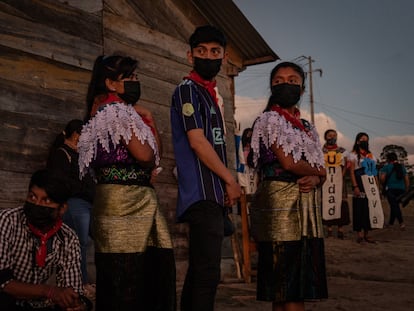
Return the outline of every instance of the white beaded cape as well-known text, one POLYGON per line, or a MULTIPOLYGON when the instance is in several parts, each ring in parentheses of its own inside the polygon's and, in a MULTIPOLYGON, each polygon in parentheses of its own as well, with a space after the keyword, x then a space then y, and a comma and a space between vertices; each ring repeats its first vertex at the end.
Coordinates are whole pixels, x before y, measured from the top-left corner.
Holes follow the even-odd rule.
POLYGON ((127 105, 121 102, 115 102, 107 105, 85 124, 82 129, 78 144, 80 177, 84 177, 88 171, 90 163, 96 158, 98 144, 101 144, 104 149, 108 152, 110 151, 110 142, 114 146, 118 145, 122 140, 128 143, 133 135, 143 144, 147 142, 154 152, 156 165, 158 165, 160 160, 159 156, 158 147, 154 136, 149 126, 145 124, 141 117, 135 110, 132 105, 127 105))
POLYGON ((259 159, 260 139, 268 150, 275 142, 278 147, 282 147, 285 155, 291 154, 295 163, 296 163, 303 158, 313 167, 324 167, 324 157, 319 138, 316 129, 313 124, 308 132, 293 127, 292 123, 288 122, 283 116, 274 111, 268 111, 261 114, 255 122, 251 143, 251 147, 253 150, 253 161, 256 168, 259 159))

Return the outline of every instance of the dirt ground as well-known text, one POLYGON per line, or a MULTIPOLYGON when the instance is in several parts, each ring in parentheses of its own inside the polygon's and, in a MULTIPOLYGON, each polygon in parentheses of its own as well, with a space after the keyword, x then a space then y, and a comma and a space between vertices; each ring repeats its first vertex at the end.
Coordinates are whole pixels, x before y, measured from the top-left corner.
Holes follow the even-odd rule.
MULTIPOLYGON (((376 244, 358 244, 351 225, 346 227, 345 240, 340 240, 335 237, 325 239, 326 257, 329 298, 323 301, 306 303, 306 311, 330 311, 334 310, 347 311, 358 311, 362 310, 375 311, 396 311, 412 309, 414 304, 414 202, 410 202, 406 208, 402 209, 407 230, 401 231, 398 224, 394 224, 393 228, 378 229, 371 232, 371 236, 376 240, 376 244)), ((271 303, 255 302, 255 283, 250 284, 240 283, 233 281, 227 282, 224 278, 224 283, 219 286, 216 303, 216 311, 225 311, 236 310, 241 311, 254 310, 271 311, 271 303)), ((383 202, 384 214, 387 222, 389 213, 387 203, 383 202)))
MULTIPOLYGON (((340 240, 335 237, 325 239, 326 258, 328 281, 329 298, 323 301, 305 303, 306 311, 391 311, 412 310, 414 302, 414 200, 409 205, 402 210, 406 226, 406 231, 400 231, 398 223, 392 228, 373 230, 370 235, 376 240, 376 244, 358 244, 351 225, 345 227, 345 240, 340 240)), ((271 311, 271 303, 265 302, 259 302, 255 300, 255 282, 247 284, 238 279, 233 260, 231 256, 223 259, 222 265, 223 275, 223 281, 218 287, 215 311, 271 311)), ((389 216, 389 211, 387 203, 383 202, 384 213, 386 222, 389 216)), ((94 265, 92 260, 89 267, 89 271, 94 281, 94 265)), ((179 301, 182 283, 178 280, 177 287, 177 297, 179 301)), ((94 258, 92 249, 89 257, 94 258)))

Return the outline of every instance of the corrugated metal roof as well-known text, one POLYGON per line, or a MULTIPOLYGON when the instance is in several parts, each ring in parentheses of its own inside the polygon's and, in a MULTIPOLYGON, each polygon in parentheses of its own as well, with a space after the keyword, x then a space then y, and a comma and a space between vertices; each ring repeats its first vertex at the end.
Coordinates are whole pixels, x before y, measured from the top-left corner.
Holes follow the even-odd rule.
POLYGON ((235 4, 230 0, 192 0, 193 3, 202 15, 206 18, 209 23, 218 27, 224 32, 230 44, 236 48, 241 53, 243 60, 243 65, 247 66, 276 61, 280 58, 277 55, 268 45, 235 4))

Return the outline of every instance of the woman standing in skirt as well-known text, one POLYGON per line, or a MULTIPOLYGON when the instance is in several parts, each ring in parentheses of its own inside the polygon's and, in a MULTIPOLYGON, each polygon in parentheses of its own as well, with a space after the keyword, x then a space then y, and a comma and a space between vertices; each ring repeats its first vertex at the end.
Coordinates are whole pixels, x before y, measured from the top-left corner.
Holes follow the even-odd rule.
MULTIPOLYGON (((327 237, 333 237, 333 226, 337 226, 337 235, 338 239, 344 239, 344 231, 343 226, 349 225, 350 221, 346 187, 344 177, 347 170, 347 158, 349 157, 348 152, 344 148, 337 145, 337 131, 333 129, 327 129, 324 134, 325 143, 323 146, 323 151, 325 159, 325 163, 328 175, 329 175, 329 168, 333 166, 337 169, 339 169, 342 177, 336 184, 327 182, 323 185, 323 195, 325 194, 324 189, 333 185, 338 189, 340 188, 342 193, 342 200, 340 204, 341 213, 340 214, 340 218, 332 219, 327 220, 323 219, 323 224, 327 226, 327 237)), ((323 201, 322 207, 323 209, 331 205, 324 206, 323 204, 327 201, 323 201)))
POLYGON ((148 110, 136 104, 140 96, 140 84, 136 75, 137 61, 132 58, 114 55, 105 57, 101 56, 97 58, 89 87, 87 100, 90 119, 83 128, 78 145, 80 173, 84 175, 88 168, 92 168, 97 184, 92 216, 92 229, 95 245, 95 259, 97 279, 96 286, 96 309, 116 311, 143 310, 176 310, 175 277, 175 265, 172 244, 166 221, 161 212, 155 191, 150 181, 152 171, 159 162, 160 141, 152 115, 148 110))
POLYGON ((273 301, 273 311, 292 310, 305 310, 304 304, 305 300, 327 298, 327 289, 320 198, 320 186, 324 182, 326 174, 323 155, 318 135, 314 126, 301 118, 297 105, 304 91, 304 70, 295 63, 284 62, 277 65, 271 72, 270 83, 272 92, 265 110, 255 122, 252 138, 253 163, 260 171, 261 180, 256 195, 255 201, 251 209, 252 233, 258 243, 258 263, 257 300, 273 301))
POLYGON ((349 158, 350 164, 350 174, 352 183, 353 193, 352 209, 353 211, 353 229, 357 234, 357 241, 359 244, 367 242, 371 244, 376 242, 369 237, 368 234, 371 229, 369 214, 369 207, 361 177, 363 175, 374 176, 378 185, 376 164, 376 160, 373 154, 369 150, 369 138, 368 134, 362 132, 357 134, 353 148, 349 158))

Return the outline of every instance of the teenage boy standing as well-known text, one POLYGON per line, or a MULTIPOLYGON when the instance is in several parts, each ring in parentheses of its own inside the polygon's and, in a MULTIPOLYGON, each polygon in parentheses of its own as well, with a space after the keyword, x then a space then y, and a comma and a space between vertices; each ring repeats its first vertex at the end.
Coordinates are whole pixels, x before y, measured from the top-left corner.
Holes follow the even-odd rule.
POLYGON ((187 222, 189 226, 189 264, 181 298, 181 310, 213 311, 217 286, 220 280, 221 249, 224 233, 224 209, 234 204, 240 196, 241 188, 227 167, 226 150, 224 131, 224 122, 217 103, 216 84, 215 78, 226 59, 226 38, 220 30, 210 25, 205 25, 197 28, 189 40, 190 49, 187 53, 187 58, 193 69, 190 73, 177 87, 172 97, 171 118, 174 151, 177 166, 178 188, 177 217, 179 222, 187 222))

